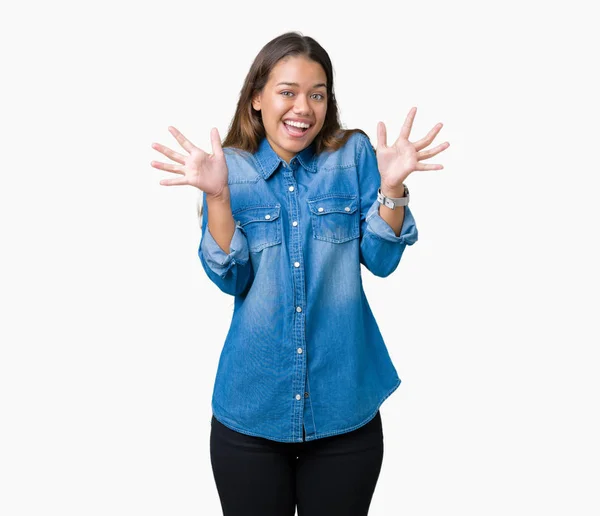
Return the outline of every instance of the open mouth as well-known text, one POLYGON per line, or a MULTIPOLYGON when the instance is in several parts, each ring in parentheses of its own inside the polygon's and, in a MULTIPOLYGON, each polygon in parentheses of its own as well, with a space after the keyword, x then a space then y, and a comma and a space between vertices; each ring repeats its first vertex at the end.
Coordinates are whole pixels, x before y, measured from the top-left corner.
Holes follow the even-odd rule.
POLYGON ((283 124, 287 133, 291 136, 296 138, 304 136, 307 133, 311 126, 305 128, 303 127, 296 127, 284 122, 283 124))

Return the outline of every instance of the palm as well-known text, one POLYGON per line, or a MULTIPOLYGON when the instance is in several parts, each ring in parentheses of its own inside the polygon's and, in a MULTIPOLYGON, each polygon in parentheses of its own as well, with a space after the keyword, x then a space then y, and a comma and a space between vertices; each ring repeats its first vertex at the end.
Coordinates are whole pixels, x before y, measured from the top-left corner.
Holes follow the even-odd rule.
POLYGON ((187 155, 181 154, 159 144, 153 144, 152 147, 180 165, 175 165, 152 161, 151 165, 155 168, 179 174, 179 178, 161 180, 159 184, 168 186, 175 185, 189 185, 194 186, 210 195, 218 195, 227 184, 228 172, 226 161, 221 145, 218 131, 215 127, 211 132, 212 155, 195 146, 176 129, 170 126, 170 132, 188 153, 187 155))
POLYGON ((223 156, 210 155, 200 149, 193 149, 190 153, 184 160, 184 166, 181 168, 185 179, 189 184, 209 193, 219 192, 227 178, 227 165, 223 156), (223 175, 223 168, 226 170, 223 175))
MULTIPOLYGON (((418 156, 414 145, 407 140, 398 140, 393 146, 389 147, 378 146, 376 153, 379 170, 394 171, 415 170, 418 162, 418 156)), ((385 178, 391 183, 387 186, 393 187, 396 184, 401 184, 406 177, 400 171, 385 178)))

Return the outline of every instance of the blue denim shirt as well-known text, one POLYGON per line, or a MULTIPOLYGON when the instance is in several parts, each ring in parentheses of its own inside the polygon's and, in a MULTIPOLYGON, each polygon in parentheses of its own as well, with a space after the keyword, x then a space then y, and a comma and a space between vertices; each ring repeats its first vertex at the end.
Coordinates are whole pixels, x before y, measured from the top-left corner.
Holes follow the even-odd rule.
POLYGON ((299 153, 287 164, 273 150, 265 137, 255 154, 225 147, 232 213, 236 224, 228 255, 217 245, 206 224, 210 215, 203 192, 202 235, 198 253, 202 266, 211 280, 224 292, 235 296, 232 319, 219 360, 212 399, 212 410, 216 419, 237 432, 281 442, 303 442, 348 432, 364 425, 374 417, 382 403, 401 383, 363 290, 360 263, 377 276, 386 277, 396 269, 406 246, 416 243, 418 234, 412 213, 407 205, 400 237, 380 216, 376 195, 381 182, 375 152, 367 136, 355 132, 341 149, 315 155, 313 144, 299 153))

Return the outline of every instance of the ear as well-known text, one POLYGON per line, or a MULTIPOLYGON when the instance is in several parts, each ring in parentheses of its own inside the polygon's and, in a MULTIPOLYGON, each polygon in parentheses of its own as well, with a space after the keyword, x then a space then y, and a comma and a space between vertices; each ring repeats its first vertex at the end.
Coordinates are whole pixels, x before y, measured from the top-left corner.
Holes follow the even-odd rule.
POLYGON ((260 111, 261 109, 261 107, 260 94, 256 94, 252 99, 252 106, 256 111, 260 111))

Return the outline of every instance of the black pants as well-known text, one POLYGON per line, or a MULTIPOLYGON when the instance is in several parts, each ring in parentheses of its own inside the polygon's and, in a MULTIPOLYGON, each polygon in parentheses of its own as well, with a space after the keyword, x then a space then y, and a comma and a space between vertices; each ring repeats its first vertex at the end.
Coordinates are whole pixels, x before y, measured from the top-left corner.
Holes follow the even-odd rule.
POLYGON ((383 460, 383 437, 381 417, 378 411, 375 417, 365 425, 351 432, 300 443, 283 443, 240 433, 225 426, 213 416, 211 421, 210 452, 213 472, 223 511, 224 516, 294 516, 297 505, 298 516, 367 516, 383 460))

